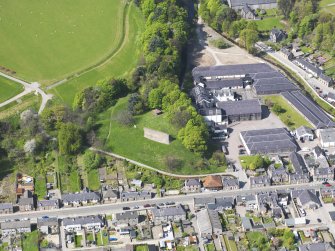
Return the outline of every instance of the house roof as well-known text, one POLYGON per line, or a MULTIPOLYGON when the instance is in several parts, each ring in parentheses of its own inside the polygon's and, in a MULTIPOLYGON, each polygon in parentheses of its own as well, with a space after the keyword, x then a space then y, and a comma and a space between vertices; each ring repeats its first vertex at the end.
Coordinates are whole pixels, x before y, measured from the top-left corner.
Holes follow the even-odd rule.
POLYGON ((228 2, 230 7, 233 8, 234 8, 245 5, 245 4, 252 5, 259 5, 270 4, 274 4, 277 2, 274 0, 229 0, 228 2))
POLYGON ((170 207, 156 208, 152 208, 151 211, 154 217, 166 217, 173 216, 186 215, 186 211, 184 209, 181 205, 177 205, 176 207, 170 207))
POLYGON ((11 203, 0 203, 0 210, 13 209, 13 204, 11 203))
POLYGON ((118 220, 125 220, 138 219, 139 216, 138 215, 137 211, 125 211, 127 212, 116 213, 115 215, 115 219, 118 220))
POLYGON ((108 189, 103 191, 102 190, 102 194, 103 198, 117 198, 118 196, 118 192, 116 190, 112 189, 108 189))
POLYGON ((296 152, 292 152, 289 156, 289 158, 295 170, 295 173, 298 174, 307 173, 308 171, 305 163, 301 155, 296 152))
POLYGON ((210 108, 204 107, 206 108, 199 109, 199 111, 200 115, 205 116, 213 116, 217 115, 221 116, 222 114, 222 110, 220 109, 214 108, 210 108))
POLYGON ((254 13, 252 9, 251 9, 247 3, 246 2, 243 6, 242 10, 245 14, 250 13, 252 13, 254 16, 254 13))
POLYGON ((333 100, 335 100, 335 93, 331 92, 330 92, 327 94, 328 98, 329 98, 333 100))
POLYGON ((312 71, 313 72, 314 72, 319 76, 322 72, 322 70, 313 64, 309 62, 303 58, 298 58, 295 60, 306 68, 312 71))
POLYGON ((257 99, 250 99, 248 100, 233 101, 219 102, 216 104, 218 108, 220 108, 224 111, 224 115, 229 116, 235 115, 254 114, 256 113, 259 114, 262 112, 261 105, 260 101, 257 99))
POLYGON ((273 72, 274 70, 268 64, 262 63, 257 63, 255 64, 246 64, 230 65, 208 66, 202 67, 204 66, 196 67, 192 70, 192 72, 193 78, 196 80, 202 77, 213 77, 232 76, 237 75, 244 76, 247 74, 253 74, 265 72, 273 72))
POLYGON ((233 207, 235 203, 233 202, 235 201, 233 197, 224 197, 222 198, 217 198, 215 199, 215 203, 209 203, 207 204, 207 208, 213 210, 221 209, 222 208, 233 207))
POLYGON ((220 220, 219 213, 217 211, 213 210, 208 210, 208 212, 211 223, 213 229, 222 229, 222 225, 220 220))
POLYGON ((95 200, 99 201, 100 199, 100 194, 96 192, 85 192, 85 191, 80 193, 76 193, 72 194, 72 193, 67 194, 63 194, 61 197, 62 201, 65 202, 69 203, 76 202, 86 201, 91 200, 89 201, 95 200))
POLYGON ((320 129, 319 132, 320 138, 323 143, 328 143, 335 142, 335 128, 328 128, 324 129, 320 129))
POLYGON ((316 194, 309 190, 305 190, 303 191, 299 194, 297 200, 298 198, 301 204, 302 205, 309 204, 307 203, 313 202, 320 205, 320 202, 317 196, 316 195, 316 194))
POLYGON ((275 28, 270 31, 270 35, 272 35, 276 37, 278 39, 283 39, 285 36, 285 32, 282 30, 275 28))
POLYGON ((290 152, 297 149, 298 147, 296 143, 288 131, 284 128, 274 128, 272 129, 264 129, 244 131, 240 132, 241 137, 245 143, 245 145, 251 153, 275 153, 290 152))
POLYGON ((302 126, 298 127, 295 131, 298 138, 303 136, 307 134, 309 135, 313 135, 313 133, 311 129, 311 128, 305 126, 302 126))
POLYGON ((45 226, 58 226, 58 219, 56 217, 52 217, 50 218, 38 218, 37 221, 37 225, 38 227, 45 226))
POLYGON ((321 243, 312 243, 300 245, 298 248, 299 251, 329 251, 334 250, 329 243, 319 242, 321 243))
POLYGON ((20 206, 29 205, 33 205, 34 203, 34 199, 32 198, 26 198, 23 197, 19 198, 17 205, 18 204, 20 206))
POLYGON ((334 168, 330 167, 320 167, 315 169, 315 174, 318 175, 322 176, 329 175, 334 175, 334 168))
POLYGON ((223 185, 222 184, 222 180, 221 176, 217 175, 210 175, 206 177, 203 182, 203 186, 206 188, 217 188, 221 187, 221 189, 223 185))
POLYGON ((242 78, 238 78, 236 79, 220 79, 208 80, 204 82, 206 86, 206 88, 212 90, 216 90, 224 88, 230 88, 239 87, 243 87, 244 85, 243 80, 242 78))
POLYGON ((320 78, 325 81, 329 83, 333 82, 332 81, 332 78, 328 76, 323 73, 322 72, 319 76, 319 78, 320 78))
POLYGON ((56 200, 39 200, 37 204, 37 205, 41 207, 53 206, 57 206, 59 205, 59 201, 58 199, 56 200))
POLYGON ((329 214, 332 221, 335 221, 335 211, 330 211, 329 214))
POLYGON ((258 176, 250 177, 250 181, 251 185, 262 184, 270 184, 270 180, 268 176, 266 175, 262 175, 258 176))
POLYGON ((1 228, 2 230, 7 229, 11 229, 26 228, 30 228, 31 226, 30 220, 22 220, 18 221, 13 221, 5 222, 1 223, 1 228))
POLYGON ((100 225, 103 225, 104 223, 102 216, 98 215, 94 215, 90 216, 86 216, 70 218, 64 218, 63 220, 63 224, 64 226, 75 225, 83 225, 96 223, 100 223, 100 225))
POLYGON ((241 223, 244 228, 247 229, 252 229, 252 226, 250 218, 246 217, 242 217, 241 219, 241 223))
POLYGON ((198 205, 202 206, 207 204, 210 203, 215 203, 215 198, 209 197, 198 197, 194 198, 194 205, 198 205))
POLYGON ((222 179, 223 187, 233 187, 237 186, 237 187, 239 186, 239 182, 237 178, 235 177, 223 177, 222 179))
POLYGON ((185 185, 188 186, 201 186, 201 184, 199 180, 200 179, 189 179, 185 181, 185 185))
POLYGON ((282 92, 282 95, 294 106, 317 128, 321 128, 334 127, 335 125, 335 124, 327 114, 317 105, 311 100, 304 95, 301 91, 293 91, 289 92, 282 92))
POLYGON ((148 198, 146 197, 151 196, 151 192, 149 191, 142 191, 138 192, 122 192, 120 196, 122 198, 136 198, 134 199, 141 198, 148 198))

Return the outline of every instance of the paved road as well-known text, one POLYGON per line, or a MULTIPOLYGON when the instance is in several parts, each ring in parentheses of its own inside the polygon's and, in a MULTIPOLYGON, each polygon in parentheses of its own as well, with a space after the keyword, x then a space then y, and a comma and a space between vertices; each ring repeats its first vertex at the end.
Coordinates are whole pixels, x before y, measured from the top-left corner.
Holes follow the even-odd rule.
POLYGON ((34 218, 41 217, 46 215, 50 217, 56 217, 60 218, 82 216, 88 215, 105 214, 109 214, 122 211, 122 207, 128 207, 132 208, 135 206, 142 206, 149 203, 151 204, 154 203, 158 204, 172 201, 176 203, 187 204, 192 204, 195 197, 199 198, 210 197, 235 196, 239 195, 254 194, 259 192, 263 192, 286 189, 317 189, 320 187, 320 183, 310 183, 306 184, 298 184, 275 186, 263 187, 250 189, 222 191, 212 192, 206 192, 193 194, 173 196, 166 197, 160 198, 154 198, 150 200, 142 201, 123 202, 119 202, 112 204, 107 204, 87 206, 83 207, 71 208, 65 208, 53 210, 38 211, 26 212, 21 212, 12 214, 4 215, 0 215, 0 221, 29 218, 34 218))
POLYGON ((41 89, 39 84, 35 82, 33 83, 29 83, 20 79, 14 77, 1 72, 0 71, 0 76, 2 76, 4 77, 20 84, 23 85, 25 90, 21 93, 10 99, 0 104, 0 107, 4 106, 19 99, 25 95, 29 93, 34 92, 41 95, 42 99, 41 105, 38 112, 40 114, 44 109, 47 103, 52 97, 52 95, 51 94, 47 94, 41 89))
MULTIPOLYGON (((164 175, 172 177, 181 178, 199 178, 208 176, 209 174, 189 175, 186 175, 176 174, 160 170, 142 163, 138 162, 134 160, 129 159, 123 156, 110 152, 109 152, 92 147, 91 146, 90 150, 103 154, 114 157, 119 159, 126 160, 131 163, 137 165, 164 175)), ((220 173, 214 173, 210 175, 213 175, 232 176, 236 175, 235 173, 231 173, 224 172, 220 173)))

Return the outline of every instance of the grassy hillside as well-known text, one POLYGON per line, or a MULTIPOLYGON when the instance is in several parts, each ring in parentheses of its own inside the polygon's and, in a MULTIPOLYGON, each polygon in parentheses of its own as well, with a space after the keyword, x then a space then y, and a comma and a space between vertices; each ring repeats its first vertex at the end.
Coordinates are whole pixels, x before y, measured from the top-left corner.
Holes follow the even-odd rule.
POLYGON ((119 49, 110 60, 103 65, 69 81, 50 90, 54 94, 67 104, 72 106, 73 99, 76 93, 86 87, 94 85, 98 81, 105 78, 122 76, 128 73, 137 65, 138 59, 140 53, 138 49, 137 39, 143 30, 144 28, 144 20, 139 9, 132 4, 127 8, 128 14, 125 20, 125 34, 124 39, 119 49))
POLYGON ((100 119, 98 122, 99 128, 98 136, 105 145, 106 149, 115 153, 129 158, 162 170, 170 171, 174 173, 190 174, 203 173, 223 172, 225 168, 215 167, 211 167, 205 170, 198 170, 194 168, 196 162, 201 160, 201 158, 193 153, 186 149, 177 138, 177 130, 169 122, 165 115, 155 116, 150 112, 135 117, 135 121, 136 127, 129 127, 120 125, 115 119, 115 118, 119 112, 127 107, 127 98, 121 98, 114 107, 112 107, 104 113, 100 114, 100 119), (168 133, 173 139, 170 145, 167 145, 155 142, 145 138, 143 128, 146 127, 168 133), (166 165, 165 162, 167 156, 172 156, 180 161, 180 166, 171 171, 166 165))
POLYGON ((119 0, 101 0, 92 2, 91 0, 63 0, 53 1, 47 0, 43 1, 37 0, 0 0, 0 65, 17 72, 18 76, 30 81, 37 81, 47 84, 53 81, 59 80, 72 73, 87 67, 101 60, 110 54, 117 45, 122 34, 122 19, 125 1, 119 0))

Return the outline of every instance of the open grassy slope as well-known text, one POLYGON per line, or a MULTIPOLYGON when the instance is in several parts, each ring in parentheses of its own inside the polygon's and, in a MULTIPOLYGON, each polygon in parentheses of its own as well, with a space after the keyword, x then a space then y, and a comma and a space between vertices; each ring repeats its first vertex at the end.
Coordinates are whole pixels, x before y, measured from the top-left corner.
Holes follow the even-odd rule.
POLYGON ((0 103, 5 101, 14 96, 18 94, 24 90, 23 86, 17 83, 5 78, 1 76, 0 77, 0 103))
POLYGON ((86 87, 94 85, 100 80, 111 77, 116 77, 125 75, 131 71, 136 66, 140 52, 138 49, 137 39, 143 30, 144 28, 144 19, 139 9, 134 4, 130 4, 128 8, 126 8, 127 14, 125 17, 124 32, 124 39, 109 61, 97 68, 93 69, 78 77, 72 79, 50 90, 54 94, 64 102, 69 105, 72 105, 73 99, 76 93, 86 87))
POLYGON ((100 114, 98 124, 100 127, 98 134, 98 136, 104 144, 106 149, 120 155, 140 162, 162 170, 169 171, 174 173, 187 174, 206 173, 223 172, 225 168, 215 167, 211 167, 205 170, 204 169, 200 170, 194 168, 194 163, 201 160, 200 157, 186 149, 177 138, 177 130, 169 122, 168 118, 163 114, 159 116, 155 116, 150 112, 135 117, 136 127, 129 127, 120 125, 115 119, 115 118, 120 111, 127 108, 127 98, 123 98, 118 101, 116 105, 105 112, 100 114), (145 138, 143 128, 146 127, 168 133, 172 136, 173 140, 170 145, 167 145, 155 142, 145 138), (166 156, 172 156, 180 161, 181 165, 173 170, 169 170, 165 163, 166 156))
POLYGON ((60 0, 56 1, 44 0, 0 0, 0 65, 15 71, 18 76, 29 81, 37 81, 47 84, 64 78, 70 74, 76 72, 102 60, 110 54, 118 44, 122 33, 122 17, 126 0, 101 0, 92 2, 91 0, 60 0))

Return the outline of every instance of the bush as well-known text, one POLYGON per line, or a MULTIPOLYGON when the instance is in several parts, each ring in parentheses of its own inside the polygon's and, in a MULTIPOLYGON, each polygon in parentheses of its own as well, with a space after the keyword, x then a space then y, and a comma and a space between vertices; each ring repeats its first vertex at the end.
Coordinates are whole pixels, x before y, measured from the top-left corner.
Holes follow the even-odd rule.
POLYGON ((210 40, 210 43, 211 45, 220 49, 226 49, 231 47, 232 46, 223 39, 216 39, 214 40, 210 40))

